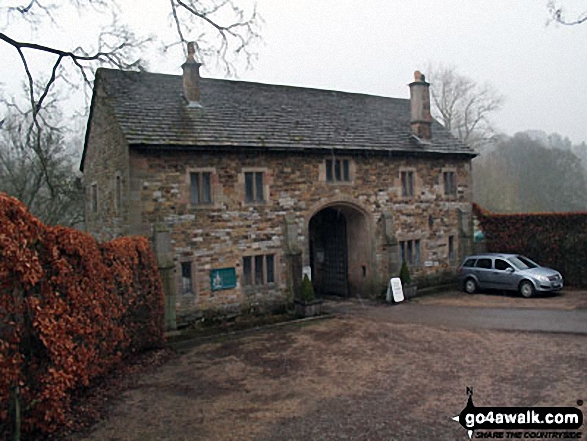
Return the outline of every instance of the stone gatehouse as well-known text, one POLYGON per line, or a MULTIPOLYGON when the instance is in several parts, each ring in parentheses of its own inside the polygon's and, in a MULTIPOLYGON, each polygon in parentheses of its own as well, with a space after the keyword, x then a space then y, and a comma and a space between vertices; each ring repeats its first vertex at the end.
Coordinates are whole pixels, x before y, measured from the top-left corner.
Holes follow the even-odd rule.
POLYGON ((469 246, 471 231, 471 160, 476 154, 457 140, 430 116, 429 85, 418 71, 410 87, 410 100, 257 83, 199 78, 199 66, 190 52, 181 76, 99 69, 96 78, 81 167, 86 194, 86 229, 101 239, 130 234, 150 235, 156 224, 169 228, 175 262, 179 315, 195 310, 291 300, 292 279, 302 277, 289 266, 290 256, 301 254, 303 265, 310 268, 317 293, 346 296, 363 294, 365 288, 397 274, 402 260, 406 260, 414 276, 432 275, 453 269, 469 246))

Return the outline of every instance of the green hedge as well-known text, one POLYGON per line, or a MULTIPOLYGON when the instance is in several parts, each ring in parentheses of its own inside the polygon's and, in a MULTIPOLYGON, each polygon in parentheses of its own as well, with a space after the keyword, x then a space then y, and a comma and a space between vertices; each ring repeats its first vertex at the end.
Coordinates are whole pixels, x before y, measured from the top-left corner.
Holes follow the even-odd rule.
POLYGON ((556 269, 564 276, 566 286, 587 287, 587 213, 541 213, 519 214, 497 214, 489 212, 474 203, 473 210, 485 235, 488 252, 518 253, 528 257, 542 265, 556 269))

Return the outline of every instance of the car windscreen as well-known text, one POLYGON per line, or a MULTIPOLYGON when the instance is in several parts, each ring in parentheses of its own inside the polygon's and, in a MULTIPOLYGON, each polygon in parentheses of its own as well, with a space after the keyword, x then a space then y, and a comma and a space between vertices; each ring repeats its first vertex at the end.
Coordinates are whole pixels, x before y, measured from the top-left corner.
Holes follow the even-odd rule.
POLYGON ((517 268, 521 270, 529 269, 538 267, 538 265, 529 259, 522 256, 514 256, 507 259, 510 262, 517 268))

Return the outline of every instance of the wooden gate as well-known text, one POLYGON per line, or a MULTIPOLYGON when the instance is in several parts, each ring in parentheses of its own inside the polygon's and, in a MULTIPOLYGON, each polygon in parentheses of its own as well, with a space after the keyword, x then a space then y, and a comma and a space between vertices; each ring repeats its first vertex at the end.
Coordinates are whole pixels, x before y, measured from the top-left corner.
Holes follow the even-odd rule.
POLYGON ((326 208, 315 215, 310 222, 310 242, 311 262, 314 285, 319 294, 330 294, 342 296, 348 296, 348 264, 347 231, 346 219, 342 213, 332 208, 326 208))

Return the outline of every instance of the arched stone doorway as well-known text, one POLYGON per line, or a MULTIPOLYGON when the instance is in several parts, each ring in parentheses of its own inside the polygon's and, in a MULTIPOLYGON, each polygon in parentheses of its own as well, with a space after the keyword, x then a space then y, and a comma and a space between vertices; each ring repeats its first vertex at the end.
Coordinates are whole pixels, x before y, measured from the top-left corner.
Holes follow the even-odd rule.
POLYGON ((312 272, 312 279, 314 287, 318 295, 336 295, 345 297, 359 293, 371 271, 371 237, 368 219, 364 213, 350 204, 342 203, 334 203, 323 208, 316 212, 310 219, 308 227, 309 235, 309 262, 312 272))

